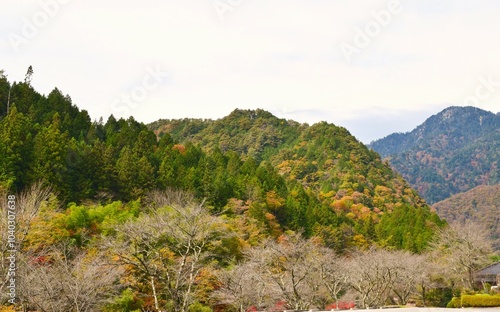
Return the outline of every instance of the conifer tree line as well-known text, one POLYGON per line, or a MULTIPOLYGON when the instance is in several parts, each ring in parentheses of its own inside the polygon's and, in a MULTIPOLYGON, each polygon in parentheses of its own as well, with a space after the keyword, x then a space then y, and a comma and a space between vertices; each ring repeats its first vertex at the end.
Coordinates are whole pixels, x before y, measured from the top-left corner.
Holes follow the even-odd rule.
POLYGON ((180 120, 158 122, 169 130, 156 131, 133 118, 92 121, 87 112, 75 106, 69 97, 56 88, 48 95, 41 95, 32 88, 32 68, 23 82, 12 82, 0 71, 0 156, 0 192, 3 200, 13 193, 19 200, 18 227, 19 261, 19 307, 27 311, 245 311, 249 308, 270 309, 276 305, 291 309, 322 308, 346 298, 361 307, 376 306, 419 298, 424 303, 450 297, 440 291, 473 287, 470 272, 488 261, 489 246, 476 241, 454 261, 440 268, 442 257, 451 257, 455 244, 465 240, 446 226, 409 185, 373 152, 360 143, 344 129, 323 122, 312 126, 276 118, 267 112, 237 110, 221 121, 180 120), (420 264, 425 275, 414 273, 407 263, 420 264), (445 246, 438 246, 437 233, 452 240, 445 246), (377 267, 376 273, 362 270, 377 267))

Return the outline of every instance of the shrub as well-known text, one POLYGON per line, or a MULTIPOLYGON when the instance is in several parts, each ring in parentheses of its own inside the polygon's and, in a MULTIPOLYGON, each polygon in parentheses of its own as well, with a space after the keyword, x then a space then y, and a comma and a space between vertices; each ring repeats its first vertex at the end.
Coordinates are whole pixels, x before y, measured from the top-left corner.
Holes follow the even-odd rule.
POLYGON ((483 292, 486 293, 490 293, 492 286, 492 285, 488 283, 484 283, 483 286, 483 292))
POLYGON ((140 307, 144 303, 136 298, 135 297, 133 292, 129 287, 121 293, 120 297, 115 298, 113 302, 104 307, 103 311, 109 312, 114 311, 131 312, 140 311, 140 307))
POLYGON ((453 297, 451 301, 446 305, 446 308, 461 308, 461 298, 459 297, 453 297))
POLYGON ((202 304, 198 302, 196 302, 192 304, 188 307, 188 312, 212 312, 213 310, 209 307, 202 304))
POLYGON ((427 306, 440 307, 446 307, 448 302, 450 302, 453 297, 453 293, 451 288, 435 288, 437 289, 432 289, 427 292, 426 295, 426 302, 427 306))
POLYGON ((355 308, 356 304, 353 302, 339 301, 338 304, 338 308, 336 303, 332 303, 326 306, 325 309, 328 310, 333 310, 331 309, 338 310, 350 310, 355 308))
POLYGON ((479 294, 477 295, 462 295, 461 300, 462 307, 500 307, 500 295, 494 295, 494 296, 486 294, 479 294))

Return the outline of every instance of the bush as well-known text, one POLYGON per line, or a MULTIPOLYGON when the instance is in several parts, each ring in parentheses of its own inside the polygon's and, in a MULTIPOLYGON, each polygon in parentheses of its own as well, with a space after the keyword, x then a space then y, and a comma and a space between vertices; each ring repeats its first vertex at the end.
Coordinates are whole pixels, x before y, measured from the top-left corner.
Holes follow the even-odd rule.
POLYGON ((106 306, 103 311, 109 312, 114 311, 131 312, 140 311, 141 305, 144 303, 141 301, 136 299, 133 292, 129 287, 122 292, 120 297, 115 298, 114 301, 106 306))
POLYGON ((500 307, 500 295, 494 295, 494 296, 486 294, 479 294, 477 295, 462 295, 461 299, 462 307, 500 307))
POLYGON ((213 310, 209 307, 202 304, 198 302, 196 302, 192 304, 188 307, 188 312, 212 312, 213 310))
POLYGON ((453 297, 451 301, 446 305, 446 308, 461 308, 461 298, 459 297, 453 297))
POLYGON ((426 295, 426 304, 427 306, 438 307, 446 307, 449 301, 450 302, 451 301, 453 297, 453 293, 451 288, 435 288, 437 289, 432 289, 427 292, 426 295))
POLYGON ((325 309, 328 310, 333 310, 331 309, 338 310, 351 310, 355 308, 356 304, 353 302, 339 301, 338 306, 338 308, 336 303, 332 303, 326 306, 325 309))

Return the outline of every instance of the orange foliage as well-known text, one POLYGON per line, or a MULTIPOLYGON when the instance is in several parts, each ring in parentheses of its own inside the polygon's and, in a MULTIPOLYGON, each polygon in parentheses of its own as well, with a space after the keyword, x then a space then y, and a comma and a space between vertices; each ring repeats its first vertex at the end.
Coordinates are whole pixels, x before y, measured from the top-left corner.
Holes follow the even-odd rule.
POLYGON ((281 233, 280 225, 279 224, 276 219, 276 218, 273 214, 269 213, 265 213, 265 216, 268 229, 270 233, 273 237, 278 237, 281 233))
POLYGON ((337 214, 340 214, 349 212, 351 207, 353 204, 353 198, 349 196, 345 196, 338 200, 334 200, 330 205, 337 214))
POLYGON ((179 151, 180 154, 184 155, 186 151, 186 149, 184 145, 180 144, 175 144, 172 148, 172 150, 176 150, 179 151))

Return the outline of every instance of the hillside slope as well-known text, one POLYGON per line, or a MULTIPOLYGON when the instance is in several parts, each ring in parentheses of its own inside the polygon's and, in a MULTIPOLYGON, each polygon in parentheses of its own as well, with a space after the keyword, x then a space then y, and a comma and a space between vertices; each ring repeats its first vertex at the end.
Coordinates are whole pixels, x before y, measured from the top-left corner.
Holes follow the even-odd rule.
POLYGON ((235 110, 230 115, 218 120, 161 120, 148 126, 160 137, 169 137, 183 144, 198 144, 207 154, 215 151, 228 152, 236 152, 245 161, 252 160, 275 169, 287 186, 285 191, 277 189, 278 198, 273 202, 280 205, 274 208, 276 219, 292 228, 303 228, 309 233, 328 235, 330 239, 342 239, 346 233, 360 245, 366 245, 373 241, 415 250, 420 249, 429 238, 428 225, 424 220, 432 220, 431 224, 441 224, 432 214, 422 198, 376 154, 354 138, 346 129, 327 123, 319 123, 312 126, 278 118, 262 110, 235 110))
POLYGON ((392 134, 384 138, 371 143, 370 146, 383 157, 388 159, 392 167, 396 170, 430 203, 434 203, 449 197, 454 194, 466 191, 478 185, 495 184, 500 182, 500 174, 498 170, 498 163, 500 159, 500 116, 474 107, 450 107, 431 117, 411 132, 392 134))
POLYGON ((463 222, 467 220, 474 221, 482 224, 487 228, 494 243, 495 250, 500 250, 500 184, 489 186, 478 186, 464 193, 457 194, 447 199, 434 204, 432 207, 436 210, 440 217, 450 222, 456 221, 463 222))

